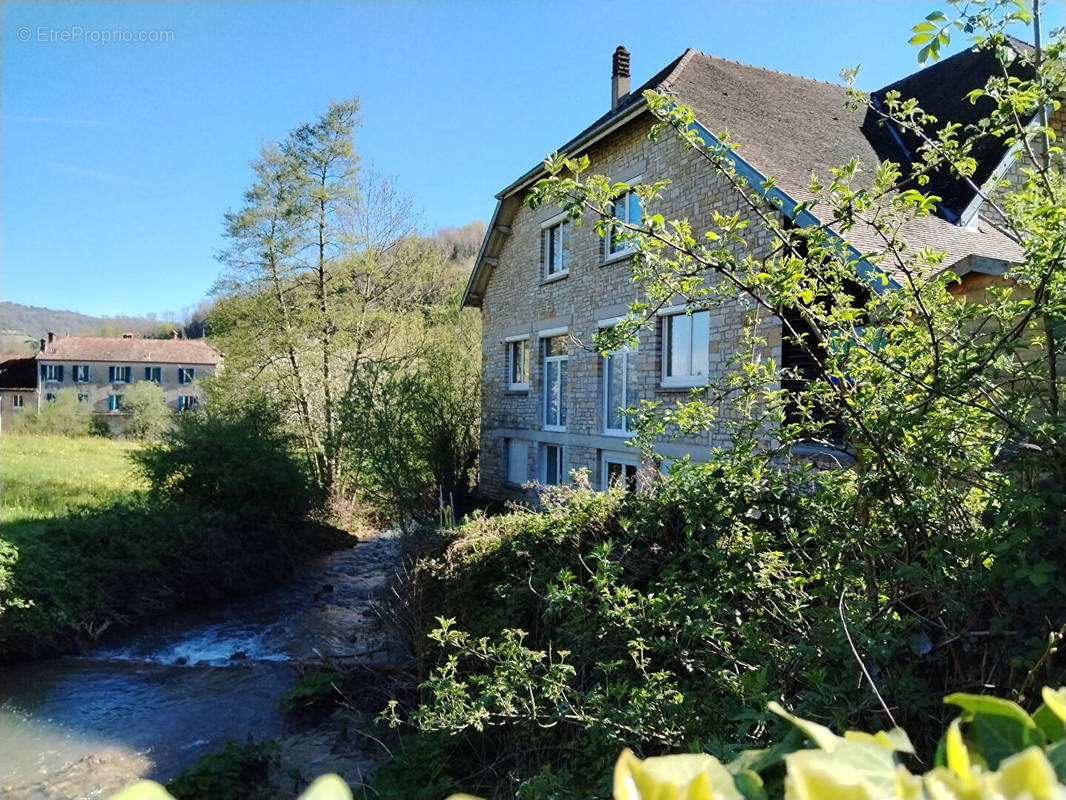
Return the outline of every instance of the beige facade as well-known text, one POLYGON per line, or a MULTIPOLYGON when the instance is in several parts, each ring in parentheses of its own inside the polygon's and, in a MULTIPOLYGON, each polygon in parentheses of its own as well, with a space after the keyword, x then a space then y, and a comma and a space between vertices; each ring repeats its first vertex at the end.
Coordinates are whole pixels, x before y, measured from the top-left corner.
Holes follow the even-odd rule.
MULTIPOLYGON (((687 315, 682 305, 663 308, 632 351, 605 358, 589 346, 594 333, 621 317, 639 297, 629 254, 610 252, 591 224, 555 228, 562 221, 558 208, 531 208, 524 201, 531 186, 546 173, 538 166, 503 190, 464 296, 464 304, 481 308, 483 387, 479 491, 494 497, 535 500, 536 484, 563 483, 572 469, 587 469, 590 485, 603 488, 615 479, 640 481, 640 465, 616 409, 654 400, 666 406, 687 398, 691 387, 710 384, 730 367, 751 308, 738 300, 687 315)), ((653 143, 647 136, 653 121, 641 96, 646 87, 669 93, 694 110, 705 140, 713 144, 713 132, 728 130, 738 145, 728 157, 753 188, 773 175, 776 184, 767 192, 786 214, 797 213, 800 224, 821 224, 809 211, 795 211, 796 203, 813 199, 808 189, 811 172, 824 176, 854 157, 868 170, 883 159, 906 163, 910 155, 905 138, 845 109, 846 88, 727 61, 690 50, 630 94, 616 96, 628 89, 628 54, 613 64, 624 80, 613 82, 611 110, 558 151, 590 158, 588 173, 631 184, 669 179, 661 199, 642 213, 689 221, 697 239, 710 228, 713 212, 748 219, 744 256, 767 257, 775 239, 753 216, 741 196, 707 160, 666 133, 653 143)), ((955 270, 974 291, 997 279, 1022 254, 1019 246, 982 215, 971 190, 945 175, 934 190, 951 198, 937 214, 915 220, 903 232, 913 248, 931 247, 945 252, 944 265, 955 270)), ((983 70, 999 69, 983 55, 966 52, 904 80, 908 88, 938 96, 945 79, 962 98, 983 70)), ((712 447, 729 445, 722 426, 705 436, 657 441, 656 450, 661 459, 706 458, 712 447)), ((856 225, 845 234, 854 257, 876 258, 886 245, 874 229, 856 225)), ((758 320, 771 357, 789 366, 795 349, 782 339, 780 321, 772 317, 758 320)), ((992 162, 990 181, 1016 180, 1015 153, 1000 153, 992 162)))
MULTIPOLYGON (((620 427, 616 407, 638 406, 640 399, 670 404, 687 398, 691 386, 713 380, 725 370, 738 342, 743 316, 750 311, 738 302, 705 313, 707 320, 706 374, 691 382, 665 375, 664 342, 672 315, 660 314, 651 329, 641 333, 636 349, 617 358, 613 365, 588 346, 596 332, 625 314, 639 293, 632 281, 630 254, 603 255, 604 245, 591 224, 570 227, 566 240, 566 273, 546 276, 542 240, 559 215, 558 207, 531 209, 524 204, 517 211, 482 300, 483 413, 479 487, 490 495, 531 498, 533 489, 521 487, 523 482, 556 482, 574 469, 587 469, 592 486, 603 487, 612 476, 626 475, 625 465, 637 465, 637 456, 620 427), (567 375, 561 399, 566 411, 565 425, 557 424, 549 404, 549 341, 558 336, 565 344, 567 375), (525 341, 529 360, 527 385, 512 385, 512 355, 525 341), (609 403, 608 370, 617 369, 626 385, 613 409, 609 403)), ((635 120, 588 152, 592 171, 626 182, 667 177, 672 180, 661 201, 645 212, 690 219, 697 228, 707 229, 712 211, 744 213, 744 204, 723 178, 712 177, 699 156, 667 136, 656 142, 648 141, 649 117, 635 120)), ((660 442, 658 452, 668 459, 690 454, 696 459, 723 440, 712 436, 660 442)), ((768 253, 772 234, 753 225, 748 236, 757 253, 768 253)), ((780 327, 771 325, 766 329, 773 356, 779 357, 780 327)))
POLYGON ((85 337, 56 337, 50 333, 37 355, 37 393, 41 403, 47 402, 62 389, 77 391, 80 400, 89 405, 94 415, 107 419, 115 431, 122 431, 125 418, 123 402, 130 387, 141 381, 150 381, 162 387, 167 407, 175 411, 196 407, 203 399, 202 380, 216 374, 221 362, 220 354, 204 342, 173 338, 164 340, 143 339, 127 336, 120 338, 85 337))

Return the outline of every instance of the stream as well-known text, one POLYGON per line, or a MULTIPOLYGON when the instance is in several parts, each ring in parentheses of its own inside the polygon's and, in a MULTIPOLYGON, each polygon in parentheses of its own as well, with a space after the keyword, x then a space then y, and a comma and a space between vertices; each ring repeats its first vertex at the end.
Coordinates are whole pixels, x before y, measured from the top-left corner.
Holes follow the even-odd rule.
POLYGON ((22 800, 66 800, 104 797, 139 776, 165 782, 228 739, 260 741, 290 734, 284 714, 273 705, 299 678, 294 661, 323 657, 353 659, 370 664, 397 660, 397 644, 379 627, 369 599, 385 585, 398 561, 399 541, 384 533, 307 566, 292 581, 268 593, 204 610, 174 614, 127 630, 110 633, 92 653, 0 667, 0 797, 22 800))

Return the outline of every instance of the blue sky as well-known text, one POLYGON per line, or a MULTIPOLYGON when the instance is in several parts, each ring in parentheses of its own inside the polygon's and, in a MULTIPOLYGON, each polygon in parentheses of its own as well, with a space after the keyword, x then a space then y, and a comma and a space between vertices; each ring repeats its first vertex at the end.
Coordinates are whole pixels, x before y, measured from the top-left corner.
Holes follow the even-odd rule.
MULTIPOLYGON (((98 314, 135 314, 183 309, 205 298, 220 269, 214 254, 223 247, 222 214, 238 206, 261 142, 284 137, 288 130, 319 115, 332 99, 360 96, 364 120, 355 141, 361 157, 412 195, 426 231, 491 217, 495 193, 600 114, 609 106, 610 55, 619 43, 631 50, 634 86, 691 46, 717 56, 835 82, 841 68, 861 63, 860 86, 873 89, 918 68, 907 30, 938 4, 933 0, 886 0, 639 2, 402 1, 77 3, 9 2, 2 9, 2 123, 0 209, 0 297, 11 301, 98 314)), ((1048 28, 1061 24, 1061 3, 1048 7, 1048 28)))

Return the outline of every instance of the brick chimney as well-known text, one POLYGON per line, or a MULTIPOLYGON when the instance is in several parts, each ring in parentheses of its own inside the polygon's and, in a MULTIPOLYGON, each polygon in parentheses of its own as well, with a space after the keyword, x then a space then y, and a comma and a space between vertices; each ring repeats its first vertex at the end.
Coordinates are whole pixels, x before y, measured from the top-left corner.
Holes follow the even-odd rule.
POLYGON ((53 332, 49 331, 48 333, 47 331, 47 341, 50 346, 54 341, 56 334, 53 332))
POLYGON ((615 110, 619 105, 622 99, 626 97, 630 90, 630 54, 624 46, 619 45, 614 52, 612 60, 612 76, 611 111, 615 110))

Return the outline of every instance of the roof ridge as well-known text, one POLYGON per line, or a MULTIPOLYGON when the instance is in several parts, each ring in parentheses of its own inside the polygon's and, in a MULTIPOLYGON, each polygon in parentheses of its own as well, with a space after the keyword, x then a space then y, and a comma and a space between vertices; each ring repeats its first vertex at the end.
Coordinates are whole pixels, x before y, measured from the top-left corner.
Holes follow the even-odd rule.
POLYGON ((669 74, 659 82, 659 86, 665 91, 670 91, 671 84, 681 73, 693 56, 700 52, 689 46, 682 55, 676 60, 676 64, 669 74))
MULTIPOLYGON (((766 67, 750 64, 744 62, 718 56, 701 51, 695 50, 694 52, 707 58, 717 61, 733 64, 755 70, 784 76, 808 82, 820 84, 843 90, 847 88, 844 84, 831 82, 766 67)), ((694 49, 689 48, 690 52, 694 49)))

